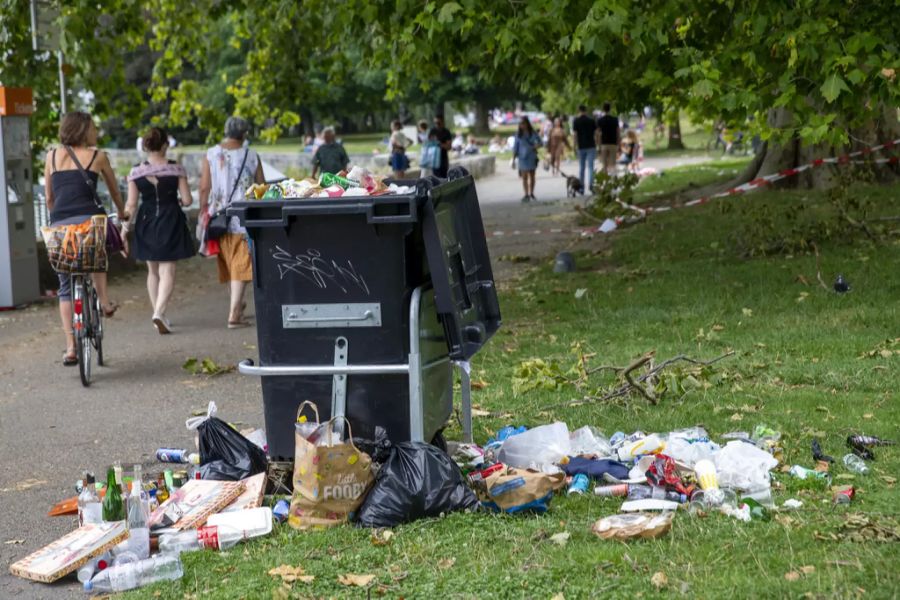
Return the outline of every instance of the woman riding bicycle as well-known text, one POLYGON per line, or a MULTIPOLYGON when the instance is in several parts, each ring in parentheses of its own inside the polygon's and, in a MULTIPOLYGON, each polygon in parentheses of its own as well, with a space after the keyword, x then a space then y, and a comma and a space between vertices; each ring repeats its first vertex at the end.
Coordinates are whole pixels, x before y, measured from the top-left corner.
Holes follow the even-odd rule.
MULTIPOLYGON (((94 215, 105 214, 104 208, 97 202, 95 191, 99 177, 103 177, 121 220, 127 220, 124 204, 117 185, 115 176, 106 154, 97 150, 98 132, 90 115, 84 112, 71 112, 64 116, 60 125, 60 145, 48 152, 44 169, 46 202, 51 225, 68 225, 82 223, 94 215), (84 176, 80 171, 82 167, 85 172, 84 176)), ((58 293, 61 322, 66 338, 66 350, 63 357, 63 364, 70 367, 77 364, 74 333, 72 329, 73 312, 69 274, 59 273, 60 288, 58 293)), ((99 272, 91 275, 105 316, 112 317, 118 306, 109 300, 107 293, 107 273, 99 272)))

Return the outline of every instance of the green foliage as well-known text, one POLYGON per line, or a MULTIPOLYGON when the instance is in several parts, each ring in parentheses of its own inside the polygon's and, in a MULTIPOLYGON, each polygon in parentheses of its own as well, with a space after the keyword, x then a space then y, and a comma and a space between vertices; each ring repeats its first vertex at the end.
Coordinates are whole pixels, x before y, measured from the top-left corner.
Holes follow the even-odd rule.
POLYGON ((597 219, 609 218, 633 213, 616 202, 617 199, 625 203, 632 203, 634 195, 634 190, 640 181, 639 177, 633 173, 610 175, 604 172, 595 173, 594 180, 593 194, 583 210, 597 219))
POLYGON ((868 222, 877 202, 868 194, 862 192, 861 183, 871 181, 871 172, 850 167, 843 167, 835 175, 835 184, 826 194, 829 201, 827 205, 802 198, 800 202, 784 203, 780 205, 758 204, 752 202, 742 203, 732 242, 737 253, 742 256, 803 253, 812 251, 815 245, 830 240, 840 243, 852 243, 864 238, 877 242, 884 240, 890 231, 889 222, 868 222))
POLYGON ((234 365, 219 365, 212 359, 208 357, 199 360, 195 357, 190 357, 183 363, 182 368, 193 375, 201 375, 214 376, 232 372, 236 369, 234 365))

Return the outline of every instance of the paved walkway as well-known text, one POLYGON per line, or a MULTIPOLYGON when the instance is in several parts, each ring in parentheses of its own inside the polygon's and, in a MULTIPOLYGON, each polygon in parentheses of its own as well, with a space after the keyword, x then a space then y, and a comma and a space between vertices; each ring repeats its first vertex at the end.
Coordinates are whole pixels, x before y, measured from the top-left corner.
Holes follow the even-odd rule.
MULTIPOLYGON (((226 330, 227 290, 216 282, 215 262, 197 258, 179 264, 178 280, 169 315, 176 330, 172 336, 159 336, 151 324, 143 271, 111 279, 111 296, 123 305, 115 317, 107 322, 105 348, 108 366, 97 370, 92 388, 81 387, 77 370, 60 366, 63 345, 55 302, 46 302, 19 311, 0 312, 0 454, 4 459, 0 478, 0 598, 84 597, 72 578, 49 587, 9 576, 8 565, 74 528, 74 517, 47 518, 46 513, 56 501, 74 495, 74 484, 86 468, 105 478, 106 468, 117 459, 127 466, 141 462, 146 473, 155 469, 154 449, 161 446, 194 448, 193 439, 183 421, 215 399, 222 417, 235 424, 263 426, 259 381, 233 373, 213 378, 193 377, 180 368, 187 357, 211 357, 219 364, 234 364, 245 357, 257 357, 255 328, 226 330)), ((572 200, 565 200, 565 180, 538 172, 535 203, 520 204, 521 188, 517 176, 504 163, 494 177, 477 182, 486 229, 536 229, 570 225, 572 200)), ((541 259, 572 242, 572 235, 555 234, 539 238, 493 237, 489 244, 500 283, 517 273, 510 262, 497 260, 503 255, 518 254, 541 259)), ((677 161, 669 159, 647 163, 660 169, 677 161)), ((563 170, 575 172, 569 163, 563 170)))

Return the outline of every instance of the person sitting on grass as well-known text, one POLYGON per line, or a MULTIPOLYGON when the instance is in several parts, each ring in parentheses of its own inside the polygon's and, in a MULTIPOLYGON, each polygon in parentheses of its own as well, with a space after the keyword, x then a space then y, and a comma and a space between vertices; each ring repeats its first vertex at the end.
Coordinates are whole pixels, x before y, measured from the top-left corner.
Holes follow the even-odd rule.
POLYGON ((330 127, 326 127, 322 132, 323 142, 316 151, 313 157, 313 164, 312 177, 315 178, 319 172, 336 174, 346 169, 350 162, 349 156, 341 143, 336 141, 334 128, 330 127))

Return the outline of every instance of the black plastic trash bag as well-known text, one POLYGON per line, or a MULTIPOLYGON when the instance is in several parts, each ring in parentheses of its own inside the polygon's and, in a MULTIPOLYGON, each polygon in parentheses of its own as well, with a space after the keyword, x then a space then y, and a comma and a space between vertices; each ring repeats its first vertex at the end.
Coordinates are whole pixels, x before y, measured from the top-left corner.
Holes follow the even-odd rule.
POLYGON ((373 463, 380 464, 386 462, 389 457, 392 446, 385 429, 380 426, 375 426, 375 440, 370 440, 359 437, 354 437, 352 441, 359 450, 369 455, 372 459, 373 463))
POLYGON ((357 524, 366 527, 390 527, 425 517, 433 517, 454 511, 473 509, 479 504, 472 490, 468 488, 458 467, 446 453, 429 444, 418 442, 404 442, 392 446, 389 457, 376 476, 376 480, 357 515, 357 524))
POLYGON ((215 416, 216 408, 214 402, 210 402, 207 416, 188 420, 187 427, 198 431, 199 441, 200 466, 198 470, 202 479, 229 481, 237 481, 267 470, 267 458, 263 450, 226 423, 215 416))

